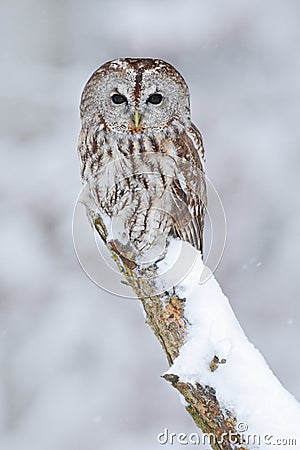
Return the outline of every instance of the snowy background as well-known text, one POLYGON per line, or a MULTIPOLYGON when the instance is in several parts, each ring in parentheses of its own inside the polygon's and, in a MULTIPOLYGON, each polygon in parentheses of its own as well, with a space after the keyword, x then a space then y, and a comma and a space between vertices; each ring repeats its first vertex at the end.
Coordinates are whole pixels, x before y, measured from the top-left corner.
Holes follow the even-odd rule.
POLYGON ((300 6, 297 0, 208 1, 78 0, 20 0, 16 2, 1 0, 1 50, 1 213, 0 408, 0 450, 151 450, 162 447, 156 441, 157 434, 167 428, 172 432, 193 432, 195 427, 179 401, 178 396, 160 376, 168 367, 158 343, 144 322, 140 306, 136 301, 122 300, 105 293, 90 282, 78 264, 72 245, 71 226, 73 207, 80 188, 79 168, 76 151, 79 128, 78 107, 81 90, 91 72, 107 60, 121 56, 162 57, 177 67, 190 86, 193 119, 204 135, 207 159, 206 171, 221 195, 227 216, 228 230, 226 250, 216 275, 250 340, 260 349, 273 370, 287 389, 300 399, 300 357, 297 348, 300 336, 299 274, 300 182, 299 122, 300 36, 300 6))

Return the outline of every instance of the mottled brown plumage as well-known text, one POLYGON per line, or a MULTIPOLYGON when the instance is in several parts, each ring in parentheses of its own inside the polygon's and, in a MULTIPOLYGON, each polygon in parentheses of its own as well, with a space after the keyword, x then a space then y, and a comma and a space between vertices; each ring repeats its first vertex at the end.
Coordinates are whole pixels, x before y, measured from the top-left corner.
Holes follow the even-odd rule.
POLYGON ((163 257, 168 238, 171 234, 191 243, 194 247, 202 251, 203 228, 206 203, 206 186, 201 159, 204 154, 201 135, 190 119, 189 92, 183 77, 169 64, 157 59, 133 59, 127 58, 112 61, 103 65, 91 76, 83 91, 80 108, 82 125, 78 149, 81 162, 81 174, 95 208, 110 218, 111 237, 131 259, 147 262, 156 260, 163 257))

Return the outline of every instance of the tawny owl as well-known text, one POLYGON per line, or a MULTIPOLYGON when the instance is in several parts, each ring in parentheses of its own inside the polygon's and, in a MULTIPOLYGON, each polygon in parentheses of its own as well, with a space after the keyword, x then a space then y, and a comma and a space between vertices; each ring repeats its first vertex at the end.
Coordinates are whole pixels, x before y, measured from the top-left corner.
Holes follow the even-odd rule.
POLYGON ((159 59, 141 59, 126 58, 107 62, 95 71, 84 88, 80 106, 82 126, 78 149, 81 162, 81 174, 97 209, 116 223, 114 241, 134 260, 143 259, 144 255, 156 258, 163 255, 170 236, 178 237, 190 243, 197 249, 202 251, 203 230, 206 205, 206 188, 202 162, 204 154, 201 134, 191 121, 188 88, 183 78, 176 69, 169 64, 159 59))

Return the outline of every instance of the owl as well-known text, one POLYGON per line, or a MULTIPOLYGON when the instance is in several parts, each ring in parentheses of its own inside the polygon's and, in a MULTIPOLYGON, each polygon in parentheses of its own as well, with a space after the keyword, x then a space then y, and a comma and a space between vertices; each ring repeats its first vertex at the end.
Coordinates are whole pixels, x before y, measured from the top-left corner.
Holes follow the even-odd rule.
POLYGON ((189 94, 187 85, 180 73, 170 64, 159 59, 123 58, 107 62, 94 72, 86 84, 81 97, 80 112, 82 126, 79 139, 78 151, 81 164, 81 176, 96 210, 110 221, 111 232, 109 238, 124 259, 139 262, 154 262, 164 257, 171 236, 188 242, 198 250, 202 251, 204 219, 206 207, 206 187, 203 166, 204 151, 201 134, 191 121, 189 94))

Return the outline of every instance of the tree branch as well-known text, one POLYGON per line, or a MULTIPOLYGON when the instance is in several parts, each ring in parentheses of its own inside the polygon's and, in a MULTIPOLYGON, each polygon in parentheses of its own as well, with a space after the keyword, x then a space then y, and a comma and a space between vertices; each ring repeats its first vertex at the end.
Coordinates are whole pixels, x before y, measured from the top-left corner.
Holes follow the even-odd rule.
MULTIPOLYGON (((142 268, 119 253, 113 241, 109 241, 107 232, 101 217, 95 215, 93 211, 86 205, 88 217, 105 243, 124 278, 126 284, 130 286, 142 303, 146 316, 146 320, 160 343, 167 358, 170 368, 163 376, 185 399, 186 409, 202 432, 211 436, 210 445, 215 450, 246 450, 252 448, 249 442, 249 435, 245 436, 244 432, 250 427, 250 431, 259 436, 259 448, 271 448, 262 444, 263 433, 281 433, 279 437, 287 436, 292 439, 299 427, 295 424, 300 422, 300 406, 295 400, 280 384, 268 367, 261 355, 246 338, 235 317, 226 298, 213 278, 203 285, 195 284, 195 272, 187 277, 180 287, 174 287, 160 295, 155 294, 150 275, 158 271, 157 264, 147 268, 142 268), (241 420, 246 421, 245 429, 238 428, 241 420), (278 416, 285 418, 279 421, 278 416)), ((203 259, 195 270, 200 270, 203 259)))
MULTIPOLYGON (((163 295, 152 295, 153 288, 145 276, 145 270, 137 266, 133 268, 127 265, 127 260, 116 253, 116 248, 112 242, 107 242, 107 232, 101 218, 97 217, 94 221, 96 229, 110 251, 119 269, 124 276, 126 282, 134 291, 142 303, 146 316, 146 321, 153 331, 164 351, 170 367, 179 355, 180 349, 185 342, 188 326, 188 322, 184 314, 185 299, 166 291, 163 295)), ((229 440, 230 434, 236 434, 242 443, 242 438, 235 428, 237 421, 233 414, 227 410, 222 410, 217 399, 214 389, 209 386, 203 386, 199 383, 193 384, 180 381, 179 377, 175 374, 166 374, 162 377, 181 393, 187 402, 186 409, 192 417, 199 428, 204 432, 215 436, 211 443, 212 448, 218 450, 227 450, 240 448, 242 450, 248 449, 243 445, 232 445, 229 440)))

